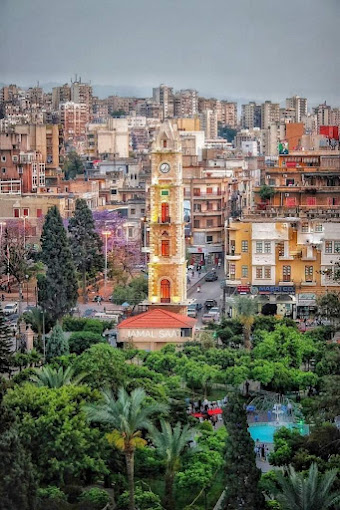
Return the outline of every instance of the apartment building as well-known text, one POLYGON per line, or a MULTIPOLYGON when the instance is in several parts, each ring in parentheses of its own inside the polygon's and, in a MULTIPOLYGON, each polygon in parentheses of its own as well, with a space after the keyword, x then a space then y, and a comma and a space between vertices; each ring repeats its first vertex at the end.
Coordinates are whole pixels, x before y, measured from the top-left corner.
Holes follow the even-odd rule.
POLYGON ((268 129, 269 126, 273 123, 279 123, 280 117, 280 105, 277 103, 273 103, 270 101, 265 101, 261 106, 261 129, 268 129))
POLYGON ((76 141, 78 138, 85 137, 86 131, 86 125, 89 121, 89 113, 87 105, 84 103, 77 103, 71 101, 60 104, 60 121, 63 127, 65 141, 68 142, 76 141))
POLYGON ((174 117, 195 117, 198 113, 198 94, 197 90, 191 89, 187 89, 185 90, 181 90, 174 95, 174 117))
POLYGON ((174 101, 173 88, 163 84, 162 83, 159 87, 153 88, 153 101, 161 106, 161 114, 160 118, 163 122, 164 119, 170 118, 174 116, 174 101))
POLYGON ((248 129, 261 128, 261 105, 259 105, 254 102, 250 102, 247 104, 242 105, 241 124, 242 128, 248 129))
POLYGON ((87 125, 86 132, 87 137, 86 150, 87 155, 95 159, 102 158, 108 159, 117 158, 127 158, 129 155, 129 137, 128 122, 126 118, 108 118, 106 124, 91 124, 87 125))
POLYGON ((61 103, 65 103, 71 101, 71 88, 67 83, 62 86, 52 88, 52 106, 53 110, 58 110, 61 103))
POLYGON ((302 122, 303 117, 306 117, 308 112, 307 103, 307 99, 296 95, 294 96, 286 99, 286 109, 291 109, 295 111, 295 117, 294 121, 298 123, 302 122))
POLYGON ((204 131, 206 139, 209 140, 213 140, 217 139, 218 135, 218 130, 217 113, 212 110, 205 110, 200 114, 201 126, 202 131, 204 131))

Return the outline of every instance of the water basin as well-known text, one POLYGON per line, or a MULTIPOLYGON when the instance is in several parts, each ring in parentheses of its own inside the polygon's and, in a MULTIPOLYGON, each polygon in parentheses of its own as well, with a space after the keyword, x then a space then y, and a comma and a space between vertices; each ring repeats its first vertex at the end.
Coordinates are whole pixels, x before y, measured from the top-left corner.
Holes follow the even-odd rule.
POLYGON ((304 424, 289 423, 281 425, 276 425, 269 423, 256 423, 251 425, 247 428, 253 440, 255 441, 257 440, 262 443, 273 443, 274 441, 273 437, 275 432, 281 427, 285 427, 291 430, 295 429, 300 432, 301 435, 309 435, 309 426, 304 424))

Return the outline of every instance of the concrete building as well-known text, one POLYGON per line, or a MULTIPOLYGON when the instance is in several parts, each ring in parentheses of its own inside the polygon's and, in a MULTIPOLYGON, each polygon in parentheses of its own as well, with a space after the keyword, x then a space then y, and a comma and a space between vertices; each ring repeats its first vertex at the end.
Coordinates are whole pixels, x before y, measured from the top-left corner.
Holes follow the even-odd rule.
POLYGON ((254 102, 249 102, 248 104, 242 105, 241 123, 242 127, 248 129, 252 129, 256 127, 261 128, 261 105, 259 105, 254 102))
POLYGON ((53 87, 52 92, 52 109, 54 110, 58 110, 61 103, 65 103, 71 101, 71 88, 67 83, 62 86, 57 87, 53 87))
POLYGON ((161 114, 160 118, 163 120, 174 116, 174 107, 173 88, 162 84, 158 87, 153 89, 153 101, 161 106, 161 114))
POLYGON ((217 139, 218 135, 218 128, 217 115, 214 111, 210 110, 206 110, 200 114, 201 123, 201 127, 202 131, 204 131, 206 139, 210 139, 214 140, 217 139))
POLYGON ((87 127, 87 138, 86 153, 93 158, 104 158, 108 159, 117 158, 129 158, 129 137, 128 122, 126 118, 109 118, 106 124, 89 124, 87 127))
POLYGON ((89 114, 87 105, 84 103, 75 103, 71 101, 70 102, 62 103, 60 105, 60 120, 63 127, 64 135, 66 142, 72 142, 77 140, 78 138, 85 137, 86 131, 86 126, 89 120, 89 114))
POLYGON ((294 96, 286 99, 286 108, 289 109, 294 109, 295 111, 295 122, 299 123, 302 122, 303 117, 306 117, 308 112, 307 103, 307 99, 296 95, 294 96))
POLYGON ((261 106, 261 129, 268 129, 269 126, 274 123, 279 123, 280 117, 280 105, 277 103, 273 103, 270 101, 265 101, 261 106))
POLYGON ((185 90, 181 90, 174 95, 174 117, 195 117, 198 113, 198 92, 193 89, 187 89, 185 90))

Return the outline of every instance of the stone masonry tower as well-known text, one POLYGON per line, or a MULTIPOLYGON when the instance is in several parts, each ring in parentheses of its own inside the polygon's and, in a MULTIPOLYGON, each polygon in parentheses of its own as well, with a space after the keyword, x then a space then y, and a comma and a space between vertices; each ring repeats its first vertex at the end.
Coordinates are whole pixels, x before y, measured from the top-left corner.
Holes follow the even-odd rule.
POLYGON ((148 299, 150 308, 164 308, 172 312, 185 314, 187 310, 185 245, 184 224, 182 168, 182 159, 181 146, 177 128, 168 121, 160 126, 153 144, 151 154, 150 218, 150 250, 149 275, 149 294, 148 299))

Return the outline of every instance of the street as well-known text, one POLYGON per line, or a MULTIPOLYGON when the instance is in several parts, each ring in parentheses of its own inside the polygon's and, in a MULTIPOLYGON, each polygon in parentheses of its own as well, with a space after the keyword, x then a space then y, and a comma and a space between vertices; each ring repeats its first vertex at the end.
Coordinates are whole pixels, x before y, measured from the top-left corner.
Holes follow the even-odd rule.
MULTIPOLYGON (((197 272, 195 272, 195 277, 192 279, 190 275, 191 282, 188 287, 188 292, 187 294, 189 299, 195 299, 199 303, 203 304, 208 299, 215 299, 220 309, 222 305, 223 292, 220 286, 221 281, 223 281, 224 277, 224 269, 219 267, 216 271, 218 276, 218 280, 214 282, 205 282, 204 277, 200 280, 201 291, 197 293, 197 283, 193 283, 198 281, 197 272)), ((201 321, 202 317, 205 311, 203 306, 201 310, 198 314, 197 319, 198 320, 197 327, 202 327, 203 325, 201 321)))

